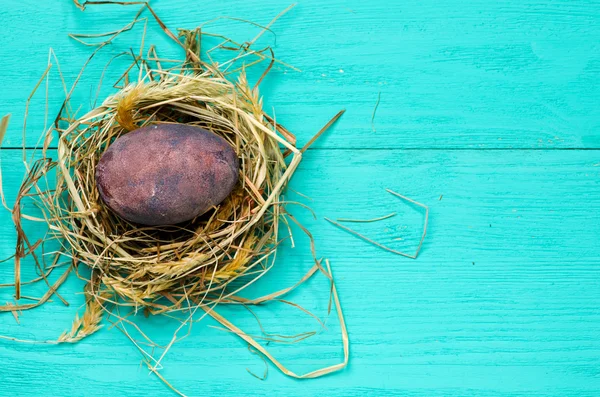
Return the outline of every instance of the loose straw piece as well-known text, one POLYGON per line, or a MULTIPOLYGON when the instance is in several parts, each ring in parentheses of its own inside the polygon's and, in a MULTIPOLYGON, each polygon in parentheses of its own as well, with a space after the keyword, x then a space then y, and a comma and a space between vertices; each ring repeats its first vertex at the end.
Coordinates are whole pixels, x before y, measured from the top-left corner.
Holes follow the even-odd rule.
POLYGON ((362 223, 368 223, 375 222, 391 218, 392 217, 396 215, 397 215, 396 211, 387 215, 381 217, 364 220, 358 219, 338 218, 337 221, 340 222, 362 223))
POLYGON ((46 302, 55 294, 58 289, 66 280, 72 269, 72 267, 68 267, 65 271, 56 281, 44 294, 36 303, 30 304, 25 304, 6 306, 0 306, 0 312, 10 311, 15 310, 28 310, 33 309, 40 306, 46 302))
POLYGON ((5 134, 6 134, 11 115, 7 113, 0 121, 0 148, 1 148, 5 134))
POLYGON ((378 94, 377 100, 375 106, 373 110, 371 121, 372 131, 375 132, 376 132, 375 124, 375 120, 376 112, 378 108, 380 102, 381 96, 381 90, 378 94))
MULTIPOLYGON (((1 149, 7 130, 11 115, 7 113, 0 121, 0 147, 1 149)), ((0 171, 0 197, 2 204, 6 210, 11 211, 6 202, 6 199, 3 190, 2 174, 0 171)), ((0 155, 0 169, 1 167, 1 153, 0 155)))
MULTIPOLYGON (((349 338, 340 302, 333 278, 330 265, 328 259, 326 262, 327 272, 331 281, 331 291, 341 329, 344 358, 342 362, 337 364, 326 367, 300 375, 290 370, 278 360, 265 348, 253 338, 215 311, 202 307, 206 313, 236 335, 253 347, 280 370, 283 373, 288 376, 299 379, 317 378, 340 370, 347 366, 349 359, 349 338)), ((315 274, 319 267, 316 263, 307 274, 315 274)))
POLYGON ((293 3, 281 12, 267 24, 267 26, 257 34, 257 36, 248 43, 248 47, 249 46, 255 43, 265 32, 270 30, 270 28, 277 20, 288 12, 297 5, 293 3))
POLYGON ((345 113, 345 109, 343 109, 336 114, 321 130, 308 141, 300 151, 302 153, 304 153, 322 134, 326 131, 345 113))
MULTIPOLYGON (((395 254, 413 259, 417 258, 423 244, 426 235, 429 215, 429 208, 425 205, 411 199, 389 189, 386 189, 386 191, 402 199, 412 203, 425 209, 425 216, 422 235, 419 243, 414 254, 411 255, 401 251, 395 250, 375 241, 364 235, 359 233, 352 229, 340 223, 325 217, 324 219, 334 225, 376 246, 387 251, 395 254)), ((382 220, 380 218, 374 220, 382 220)), ((383 218, 390 217, 388 216, 383 218)))

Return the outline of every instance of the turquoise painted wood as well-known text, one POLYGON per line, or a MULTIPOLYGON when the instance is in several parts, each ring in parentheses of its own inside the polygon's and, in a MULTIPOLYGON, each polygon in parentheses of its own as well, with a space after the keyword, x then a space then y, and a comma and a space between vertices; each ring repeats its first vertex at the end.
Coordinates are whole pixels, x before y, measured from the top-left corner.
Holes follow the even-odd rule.
MULTIPOLYGON (((519 0, 492 2, 487 0, 449 1, 442 5, 435 1, 303 1, 275 25, 276 41, 272 35, 263 35, 262 43, 275 44, 278 58, 304 71, 298 73, 277 68, 262 86, 268 106, 275 106, 275 115, 303 140, 307 140, 340 108, 348 109, 346 120, 335 133, 317 142, 316 148, 597 148, 600 142, 597 132, 600 122, 600 110, 597 105, 600 98, 600 19, 597 1, 519 0), (372 132, 371 117, 380 91, 382 96, 372 132)), ((46 66, 49 46, 53 48, 59 57, 67 81, 72 82, 91 50, 66 37, 71 32, 97 33, 118 29, 131 21, 137 9, 114 6, 90 8, 83 14, 68 1, 58 2, 27 0, 14 4, 2 4, 4 44, 0 50, 0 79, 3 89, 0 108, 21 119, 26 98, 46 66)), ((168 26, 192 28, 215 17, 228 15, 265 24, 290 4, 286 1, 231 1, 226 3, 173 0, 160 0, 151 2, 168 26)), ((85 109, 103 66, 112 54, 138 48, 142 25, 115 41, 110 52, 99 56, 82 79, 78 97, 85 109)), ((241 23, 221 20, 206 26, 207 31, 226 33, 240 41, 252 39, 259 29, 241 23)), ((176 49, 160 34, 156 24, 150 24, 148 41, 159 45, 160 54, 177 56, 176 49)), ((36 131, 43 127, 43 118, 34 116, 30 125, 32 134, 28 144, 35 144, 36 131)), ((14 123, 7 144, 20 146, 19 124, 14 123)), ((53 94, 52 108, 58 109, 62 97, 53 94)), ((44 99, 42 94, 36 102, 39 116, 44 99)), ((60 84, 55 80, 54 92, 60 91, 60 84)))
MULTIPOLYGON (((216 324, 204 319, 165 357, 163 375, 186 395, 365 396, 597 396, 600 392, 600 229, 600 3, 588 1, 489 1, 466 2, 407 1, 403 2, 303 1, 275 25, 278 57, 304 70, 300 73, 278 69, 264 82, 263 93, 279 119, 305 142, 341 107, 348 111, 337 125, 307 153, 291 184, 294 189, 312 197, 311 202, 289 191, 289 198, 306 202, 318 213, 316 222, 300 207, 294 212, 316 236, 318 253, 331 259, 351 339, 351 362, 345 371, 320 379, 296 382, 270 367, 267 381, 256 380, 245 369, 261 375, 265 365, 234 336, 212 327, 216 324), (409 250, 418 240, 423 214, 385 192, 388 187, 430 206, 430 228, 419 260, 407 260, 379 250, 328 224, 322 217, 370 218, 396 211, 399 215, 382 223, 355 226, 362 232, 396 248, 409 250), (371 116, 380 91, 381 99, 372 128, 371 116)), ((2 5, 3 33, 0 110, 14 115, 2 154, 4 189, 11 204, 24 171, 19 150, 25 100, 46 66, 48 47, 54 47, 67 80, 72 82, 90 50, 67 39, 67 32, 100 32, 125 25, 134 11, 119 7, 91 8, 83 14, 69 3, 27 1, 2 5)), ((140 355, 126 337, 108 323, 104 330, 76 345, 56 346, 21 344, 0 339, 0 396, 172 396, 164 385, 140 366, 140 355)), ((20 325, 10 313, 0 313, 0 335, 37 340, 55 339, 68 326, 82 303, 82 282, 73 276, 59 292, 72 304, 67 308, 58 300, 19 316, 20 325)), ((177 0, 152 2, 169 27, 193 26, 218 16, 229 15, 265 23, 289 4, 275 1, 235 1, 229 6, 177 0)), ((338 321, 331 315, 324 330, 304 344, 270 347, 294 371, 303 372, 342 360, 338 321)), ((297 232, 296 247, 282 246, 276 268, 248 294, 259 295, 293 284, 311 265, 307 241, 297 232)), ((314 321, 289 307, 269 305, 259 309, 260 319, 270 332, 293 333, 320 329, 314 321)), ((290 297, 323 317, 327 309, 327 283, 317 278, 290 297)), ((86 107, 105 58, 101 55, 84 75, 76 98, 86 107)), ((176 323, 168 319, 139 319, 145 331, 167 344, 176 323)), ((9 212, 0 212, 0 258, 12 254, 15 238, 9 212)), ((44 90, 31 104, 29 147, 44 125, 44 90)), ((257 30, 244 24, 218 20, 210 30, 230 32, 241 40, 252 38, 257 30)), ((222 309, 248 332, 258 332, 257 324, 247 312, 222 309)), ((135 47, 138 31, 114 43, 109 53, 135 47)), ((12 263, 0 263, 0 284, 12 282, 12 263)), ((178 54, 152 27, 149 32, 169 56, 178 54)), ((58 80, 52 78, 50 108, 59 106, 58 80)), ((0 287, 0 303, 12 301, 12 289, 0 287)), ((25 287, 26 295, 40 296, 42 288, 25 287)), ((44 231, 30 224, 32 233, 44 231)), ((25 265, 26 276, 34 273, 25 265)))

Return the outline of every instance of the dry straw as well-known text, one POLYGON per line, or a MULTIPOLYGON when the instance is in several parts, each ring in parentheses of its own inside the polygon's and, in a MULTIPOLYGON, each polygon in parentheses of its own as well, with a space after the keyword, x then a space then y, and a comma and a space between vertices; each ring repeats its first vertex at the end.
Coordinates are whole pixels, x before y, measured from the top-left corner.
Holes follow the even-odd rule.
MULTIPOLYGON (((101 35, 70 35, 83 44, 97 47, 92 56, 122 33, 143 22, 145 32, 148 19, 141 16, 148 10, 167 35, 183 49, 186 59, 178 63, 160 58, 154 45, 145 53, 131 54, 132 63, 119 80, 122 90, 85 115, 74 118, 69 99, 74 87, 65 91, 67 98, 55 123, 42 138, 41 159, 27 161, 27 174, 11 212, 18 234, 15 262, 15 294, 20 297, 20 268, 23 257, 31 255, 49 288, 42 300, 33 304, 3 306, 0 310, 13 312, 38 306, 57 294, 57 289, 80 263, 91 269, 91 277, 87 280, 85 311, 57 342, 76 342, 97 331, 105 314, 117 319, 116 326, 127 333, 124 323, 140 329, 122 312, 143 310, 147 315, 178 314, 184 317, 179 330, 198 319, 197 310, 212 317, 241 338, 286 374, 298 378, 318 377, 343 368, 348 363, 348 338, 329 263, 317 258, 311 238, 314 265, 299 283, 291 287, 257 299, 245 299, 239 293, 268 273, 274 263, 278 245, 283 239, 279 233, 281 223, 296 223, 310 235, 285 208, 282 193, 297 167, 307 146, 298 149, 294 135, 264 112, 257 87, 250 86, 245 76, 245 67, 267 60, 268 65, 257 86, 276 61, 271 48, 253 50, 252 45, 272 24, 265 26, 254 40, 241 44, 220 36, 222 43, 201 55, 200 47, 203 30, 180 31, 178 37, 166 27, 146 2, 117 3, 142 5, 133 22, 119 30, 101 35), (101 155, 114 139, 145 124, 182 123, 203 127, 225 138, 235 149, 240 159, 241 169, 238 185, 227 199, 207 213, 184 225, 158 227, 141 227, 121 219, 102 203, 94 182, 95 167, 101 155), (289 371, 259 343, 217 312, 215 306, 220 304, 259 305, 275 300, 286 302, 280 298, 319 272, 331 281, 332 299, 341 323, 344 357, 340 364, 301 375, 289 371), (50 283, 47 276, 58 266, 47 264, 35 251, 45 241, 56 239, 63 247, 58 255, 72 258, 72 264, 56 282, 50 283), (22 227, 23 220, 39 221, 48 226, 49 234, 44 241, 31 242, 22 227), (233 50, 233 57, 218 66, 211 58, 212 50, 233 50), (23 200, 33 200, 43 216, 30 216, 21 212, 23 200), (59 136, 56 159, 50 158, 48 149, 55 133, 59 136), (129 75, 137 68, 139 72, 137 81, 129 83, 129 75), (93 44, 90 39, 104 37, 101 43, 93 44)), ((159 376, 160 362, 170 346, 165 347, 162 356, 156 358, 131 337, 143 353, 149 368, 159 376)), ((342 115, 342 111, 316 135, 318 136, 342 115)), ((79 4, 82 9, 87 5, 108 3, 99 1, 79 4)), ((47 77, 49 66, 37 86, 47 77)))

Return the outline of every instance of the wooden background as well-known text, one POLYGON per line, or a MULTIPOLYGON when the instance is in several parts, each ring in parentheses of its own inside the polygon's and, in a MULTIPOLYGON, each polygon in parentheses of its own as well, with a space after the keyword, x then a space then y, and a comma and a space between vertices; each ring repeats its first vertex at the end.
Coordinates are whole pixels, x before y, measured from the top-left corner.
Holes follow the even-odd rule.
MULTIPOLYGON (((345 371, 317 380, 294 381, 270 367, 266 382, 253 378, 245 368, 262 375, 264 364, 235 336, 211 327, 214 323, 206 319, 195 324, 188 337, 175 345, 165 359, 162 374, 186 395, 271 396, 599 396, 600 385, 600 2, 567 0, 339 1, 302 1, 272 27, 277 36, 265 34, 261 41, 275 46, 277 57, 303 71, 275 69, 261 86, 266 106, 304 143, 341 108, 348 110, 339 123, 308 151, 291 185, 313 201, 289 193, 290 199, 302 200, 318 213, 316 221, 301 209, 295 211, 316 236, 318 253, 331 260, 351 339, 351 362, 345 371), (322 217, 370 218, 397 211, 397 217, 358 229, 382 242, 407 251, 417 243, 423 215, 385 192, 388 187, 430 206, 430 228, 420 257, 415 261, 395 256, 369 245, 326 223, 322 217), (373 123, 371 118, 379 95, 380 101, 373 123)), ((24 172, 20 151, 25 101, 46 67, 49 47, 55 50, 66 81, 71 84, 91 50, 67 38, 69 32, 98 33, 120 28, 132 19, 137 8, 106 6, 79 11, 68 1, 3 2, 0 55, 0 112, 13 114, 1 154, 4 190, 11 205, 24 172)), ((122 333, 108 327, 76 345, 57 346, 22 344, 0 339, 0 396, 156 396, 173 394, 140 364, 141 355, 122 333)), ((267 23, 290 3, 277 1, 230 1, 156 0, 151 3, 170 28, 191 27, 223 15, 267 23)), ((0 313, 0 335, 43 341, 55 338, 68 327, 82 303, 82 283, 74 277, 59 291, 71 304, 67 308, 57 299, 41 308, 20 314, 18 324, 11 313, 0 313)), ((324 330, 302 344, 269 347, 291 370, 304 372, 342 360, 339 324, 331 315, 324 330)), ((283 246, 275 270, 249 294, 261 294, 293 284, 311 265, 307 240, 299 237, 294 248, 283 246)), ((260 319, 269 332, 296 333, 320 328, 312 319, 285 305, 269 305, 260 309, 260 319)), ((140 27, 118 39, 83 75, 76 99, 86 109, 108 56, 139 47, 140 27)), ((290 297, 321 316, 327 314, 327 284, 317 278, 290 297)), ((44 87, 31 102, 26 147, 33 147, 44 126, 44 87)), ((205 29, 248 41, 259 31, 254 26, 220 19, 205 29)), ((15 236, 8 211, 0 212, 0 258, 13 253, 15 236)), ((176 324, 168 319, 138 318, 146 331, 167 343, 176 324)), ((147 42, 158 44, 161 54, 177 56, 177 49, 162 37, 155 23, 149 23, 147 42)), ((53 116, 63 98, 54 62, 49 89, 49 114, 53 116)), ((224 311, 249 333, 257 331, 256 321, 245 311, 224 311)), ((14 280, 11 261, 0 264, 0 284, 14 280)), ((0 288, 0 303, 13 302, 13 288, 0 288)), ((43 290, 28 286, 26 294, 39 297, 43 290)), ((112 92, 105 86, 99 99, 112 92)))

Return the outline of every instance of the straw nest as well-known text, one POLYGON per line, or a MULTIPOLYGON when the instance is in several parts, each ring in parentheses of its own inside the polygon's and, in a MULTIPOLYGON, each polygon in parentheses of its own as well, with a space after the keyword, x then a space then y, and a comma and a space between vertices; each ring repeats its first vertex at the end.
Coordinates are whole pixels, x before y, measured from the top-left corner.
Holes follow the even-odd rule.
MULTIPOLYGON (((184 49, 185 60, 169 69, 164 69, 153 45, 146 56, 134 56, 131 68, 139 68, 139 77, 135 83, 127 84, 129 68, 120 79, 126 82, 119 92, 82 117, 70 117, 70 93, 53 127, 44 134, 40 159, 28 163, 27 174, 11 212, 17 231, 17 247, 15 257, 15 279, 16 299, 20 296, 20 268, 23 257, 32 256, 49 290, 36 304, 1 308, 7 310, 33 308, 58 295, 57 290, 73 269, 86 281, 86 306, 83 315, 77 316, 71 328, 60 336, 58 342, 76 342, 98 330, 104 313, 114 315, 122 322, 131 322, 117 313, 122 306, 133 312, 143 311, 147 315, 181 312, 190 322, 196 309, 201 309, 248 343, 290 377, 316 377, 341 369, 348 363, 348 338, 328 262, 325 267, 316 257, 310 232, 297 224, 310 237, 314 266, 296 285, 253 300, 243 298, 239 293, 264 275, 273 265, 278 244, 283 240, 278 233, 281 223, 298 222, 286 209, 282 194, 308 146, 341 116, 341 111, 303 148, 297 148, 295 136, 264 112, 257 86, 276 61, 270 48, 254 51, 249 43, 239 44, 225 38, 219 49, 235 49, 234 56, 224 64, 200 60, 200 30, 180 31, 180 40, 165 27, 148 5, 144 3, 169 37, 184 49), (146 124, 181 123, 202 127, 226 139, 235 150, 240 160, 239 181, 229 197, 206 213, 187 223, 172 226, 148 227, 133 224, 119 217, 102 202, 95 184, 95 168, 101 156, 115 139, 146 124), (213 310, 216 304, 261 304, 287 293, 318 272, 330 279, 332 297, 342 328, 344 359, 342 363, 298 376, 285 368, 256 341, 213 310), (44 259, 34 253, 46 240, 58 240, 62 246, 55 257, 68 256, 74 263, 53 284, 46 277, 56 266, 44 264, 44 259), (233 66, 250 57, 255 58, 250 64, 268 60, 268 68, 252 87, 246 78, 245 66, 233 66), (29 239, 22 226, 24 219, 46 223, 50 232, 45 240, 34 242, 29 239), (41 211, 41 217, 22 214, 24 200, 32 200, 41 211), (47 150, 57 133, 58 139, 56 155, 47 150), (83 264, 91 270, 91 276, 78 271, 83 264)), ((92 56, 122 32, 139 22, 141 17, 100 44, 92 56)), ((160 361, 149 359, 149 365, 154 372, 160 361)), ((82 43, 83 36, 71 35, 82 43)))
POLYGON ((148 314, 157 314, 179 309, 191 303, 206 305, 233 299, 239 291, 263 275, 272 265, 279 239, 278 230, 284 211, 280 196, 301 157, 301 151, 295 147, 295 137, 263 112, 257 89, 250 88, 243 73, 232 83, 217 68, 205 66, 185 74, 154 70, 155 80, 146 79, 126 87, 115 95, 106 99, 103 104, 59 131, 57 160, 53 161, 45 156, 32 167, 27 190, 38 189, 38 200, 51 231, 61 239, 68 255, 92 269, 93 275, 87 291, 93 297, 93 305, 116 304, 144 308, 148 314), (95 168, 102 154, 116 138, 144 125, 174 122, 200 126, 226 139, 235 149, 240 161, 239 181, 230 196, 205 214, 185 224, 160 227, 141 227, 119 217, 102 202, 95 184, 95 168), (38 182, 53 169, 56 173, 56 187, 40 191, 38 182), (285 156, 292 153, 292 161, 286 164, 285 156))
POLYGON ((286 166, 280 145, 300 157, 291 134, 277 135, 275 123, 263 113, 257 91, 249 88, 243 75, 235 84, 210 70, 199 74, 180 75, 162 74, 160 81, 132 84, 73 124, 62 135, 58 149, 58 183, 55 192, 45 200, 51 202, 66 193, 69 198, 63 205, 48 207, 55 229, 61 233, 75 257, 93 270, 99 284, 116 295, 129 305, 144 306, 151 313, 160 313, 180 306, 186 301, 209 303, 223 300, 233 295, 248 283, 235 284, 243 275, 255 280, 267 271, 278 241, 278 226, 281 215, 280 195, 294 168, 286 166), (139 227, 119 218, 100 201, 94 181, 94 170, 101 155, 115 138, 144 125, 172 122, 200 126, 226 139, 235 149, 240 159, 241 169, 237 186, 227 199, 207 213, 188 223, 169 227, 139 227))

